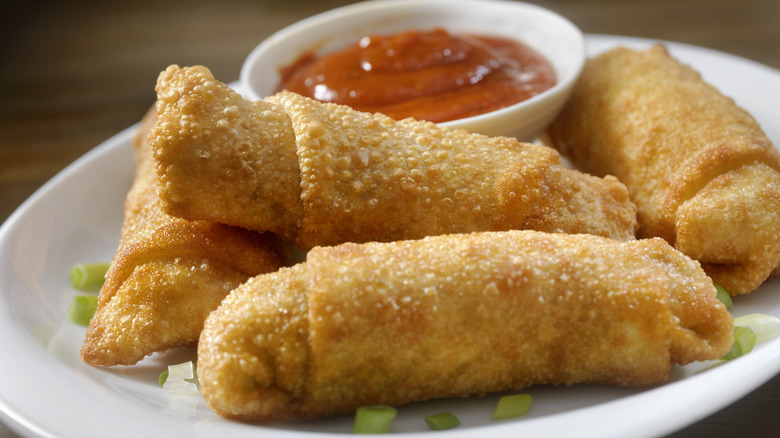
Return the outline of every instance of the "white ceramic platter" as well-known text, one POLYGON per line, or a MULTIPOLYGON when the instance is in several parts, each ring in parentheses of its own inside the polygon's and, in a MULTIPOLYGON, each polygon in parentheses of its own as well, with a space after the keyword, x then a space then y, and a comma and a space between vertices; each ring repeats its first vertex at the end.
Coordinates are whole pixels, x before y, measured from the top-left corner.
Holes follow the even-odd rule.
MULTIPOLYGON (((83 364, 77 356, 85 330, 67 321, 63 314, 74 292, 67 284, 68 271, 75 262, 104 261, 111 259, 118 243, 125 195, 132 182, 131 127, 106 141, 62 171, 27 200, 0 228, 0 385, 0 418, 22 435, 65 438, 162 436, 169 437, 324 437, 351 433, 352 416, 264 427, 221 420, 201 402, 195 415, 187 419, 167 411, 169 398, 156 382, 158 374, 168 365, 193 357, 192 350, 181 350, 150 357, 136 366, 102 370, 83 364)), ((568 387, 535 387, 525 391, 535 396, 531 413, 520 419, 496 423, 489 418, 499 395, 421 403, 401 407, 393 431, 412 436, 430 436, 422 417, 446 409, 460 417, 461 426, 436 436, 568 436, 589 437, 660 436, 686 426, 734 402, 780 372, 780 338, 768 341, 746 356, 714 368, 708 363, 675 368, 670 382, 654 388, 624 389, 591 385, 568 387)), ((780 144, 780 123, 775 115, 776 96, 780 96, 780 72, 744 59, 701 48, 669 43, 673 55, 702 72, 704 77, 756 117, 775 144, 780 144)), ((758 311, 780 317, 780 281, 774 279, 749 295, 735 298, 734 316, 758 311)), ((654 41, 589 34, 586 44, 591 55, 617 44, 646 47, 654 41)))

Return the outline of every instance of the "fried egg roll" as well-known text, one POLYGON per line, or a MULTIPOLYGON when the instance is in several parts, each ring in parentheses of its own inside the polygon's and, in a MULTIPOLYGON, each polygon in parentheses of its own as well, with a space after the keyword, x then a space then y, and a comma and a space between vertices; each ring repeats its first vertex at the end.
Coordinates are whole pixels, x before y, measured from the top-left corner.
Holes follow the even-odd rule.
POLYGON ((152 110, 143 120, 135 139, 134 150, 137 166, 134 182, 125 200, 125 215, 118 249, 112 261, 98 299, 98 308, 89 325, 81 352, 82 359, 88 364, 106 366, 134 364, 148 355, 176 347, 195 345, 207 314, 216 308, 229 291, 253 276, 278 269, 285 261, 285 245, 275 236, 207 222, 192 222, 164 214, 155 192, 157 178, 146 137, 157 115, 152 110))
POLYGON ((588 60, 571 99, 549 129, 545 140, 584 171, 597 175, 614 175, 629 187, 631 198, 638 207, 639 237, 662 237, 684 253, 700 261, 708 274, 735 296, 757 289, 780 265, 780 155, 752 116, 703 80, 699 73, 675 60, 661 44, 644 51, 617 48, 588 60))
POLYGON ((539 384, 569 385, 587 383, 638 386, 660 384, 669 378, 671 365, 718 358, 731 348, 733 319, 718 299, 712 282, 695 262, 658 238, 622 242, 603 237, 520 230, 426 237, 421 240, 341 245, 311 249, 304 263, 255 277, 233 291, 207 319, 198 348, 198 374, 202 395, 217 414, 232 419, 266 422, 348 413, 363 405, 398 405, 431 399, 516 390, 539 384))
POLYGON ((160 74, 157 85, 159 121, 149 135, 161 183, 160 196, 168 213, 182 218, 208 220, 278 234, 296 242, 301 249, 346 242, 389 241, 449 233, 530 228, 542 231, 597 234, 623 240, 633 239, 636 226, 635 210, 624 185, 612 177, 598 178, 562 167, 558 153, 544 146, 444 129, 428 122, 394 120, 384 115, 359 112, 345 106, 323 103, 286 91, 252 103, 215 79, 206 67, 170 67, 160 74))

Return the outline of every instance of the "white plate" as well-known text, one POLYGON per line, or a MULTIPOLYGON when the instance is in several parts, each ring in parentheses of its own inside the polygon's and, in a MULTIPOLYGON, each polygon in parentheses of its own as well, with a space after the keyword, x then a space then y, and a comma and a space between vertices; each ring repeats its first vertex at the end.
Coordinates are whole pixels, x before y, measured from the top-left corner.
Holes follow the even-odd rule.
MULTIPOLYGON (((75 293, 67 284, 68 269, 77 262, 110 260, 118 243, 124 198, 132 180, 131 141, 134 127, 130 127, 86 154, 42 187, 5 222, 0 230, 0 406, 4 421, 24 435, 71 438, 160 436, 171 437, 283 437, 309 435, 318 437, 351 433, 352 416, 348 416, 270 427, 253 426, 220 419, 201 402, 194 418, 183 418, 167 412, 168 397, 155 381, 166 365, 192 356, 192 350, 181 350, 150 357, 134 367, 99 369, 84 365, 77 356, 84 330, 68 322, 63 315, 70 299, 75 293)), ((489 419, 498 396, 428 402, 401 407, 393 431, 431 437, 422 417, 446 409, 460 417, 462 426, 444 433, 448 436, 543 436, 565 435, 610 437, 663 435, 694 422, 734 402, 780 372, 780 337, 761 345, 749 355, 709 370, 710 363, 675 368, 670 382, 655 388, 625 389, 591 385, 568 387, 536 387, 528 390, 536 401, 526 418, 498 423, 489 419)), ((775 144, 780 144, 780 123, 776 120, 773 96, 780 96, 780 73, 768 67, 730 55, 691 46, 669 43, 673 55, 692 66, 757 118, 775 144)), ((763 312, 780 317, 780 281, 773 280, 748 296, 735 298, 734 315, 763 312)), ((653 41, 618 37, 591 35, 586 38, 590 55, 616 44, 647 46, 653 41)))

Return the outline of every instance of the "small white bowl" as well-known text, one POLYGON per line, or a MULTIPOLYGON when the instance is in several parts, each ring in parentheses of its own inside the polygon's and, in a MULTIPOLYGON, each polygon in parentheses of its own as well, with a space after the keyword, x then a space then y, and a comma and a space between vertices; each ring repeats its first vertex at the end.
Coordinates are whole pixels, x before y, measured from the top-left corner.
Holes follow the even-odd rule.
POLYGON ((549 124, 559 112, 569 96, 582 68, 585 58, 584 38, 580 30, 565 18, 549 10, 526 3, 497 0, 396 0, 391 1, 368 1, 338 8, 308 18, 282 29, 265 40, 253 50, 243 64, 240 75, 240 83, 249 99, 261 99, 274 93, 280 79, 279 69, 291 64, 305 53, 324 54, 353 43, 366 34, 390 34, 412 29, 427 30, 439 26, 452 33, 468 33, 517 39, 544 55, 552 63, 558 80, 554 87, 529 99, 501 109, 480 115, 439 124, 454 129, 463 129, 491 136, 511 136, 530 141, 549 124))

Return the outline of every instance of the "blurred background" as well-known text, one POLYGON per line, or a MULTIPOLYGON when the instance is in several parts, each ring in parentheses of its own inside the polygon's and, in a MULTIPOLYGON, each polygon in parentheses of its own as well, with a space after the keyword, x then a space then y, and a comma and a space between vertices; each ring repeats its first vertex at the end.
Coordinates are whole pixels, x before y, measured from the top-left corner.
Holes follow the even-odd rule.
MULTIPOLYGON (((335 0, 300 1, 220 0, 44 1, 8 3, 0 17, 0 223, 39 186, 79 156, 117 132, 135 123, 154 100, 154 84, 158 73, 170 64, 206 64, 222 82, 237 81, 242 61, 255 45, 277 30, 300 19, 351 2, 335 0)), ((780 69, 780 0, 539 0, 531 2, 565 15, 586 32, 644 37, 688 43, 731 53, 780 69)))
MULTIPOLYGON (((170 64, 206 64, 222 82, 236 81, 244 58, 257 44, 272 33, 302 18, 353 2, 333 0, 287 1, 229 0, 44 1, 6 3, 0 16, 0 224, 29 196, 64 167, 111 136, 137 122, 154 101, 154 86, 158 73, 170 64)), ((530 0, 535 4, 554 10, 572 20, 583 32, 643 37, 687 43, 726 52, 780 69, 780 0, 530 0)), ((740 402, 675 435, 689 436, 742 434, 746 424, 769 435, 780 436, 780 422, 773 413, 780 407, 780 378, 776 378, 740 402)), ((0 423, 0 437, 15 436, 0 423)), ((761 93, 761 84, 755 84, 757 93, 761 93)), ((766 96, 779 102, 780 96, 766 96)))

